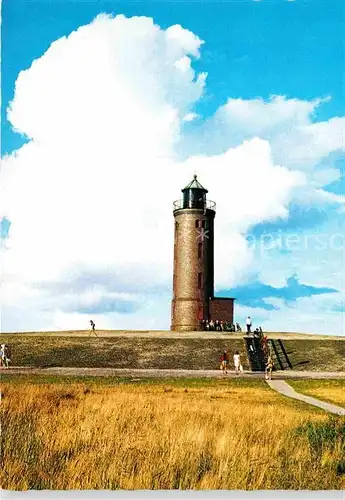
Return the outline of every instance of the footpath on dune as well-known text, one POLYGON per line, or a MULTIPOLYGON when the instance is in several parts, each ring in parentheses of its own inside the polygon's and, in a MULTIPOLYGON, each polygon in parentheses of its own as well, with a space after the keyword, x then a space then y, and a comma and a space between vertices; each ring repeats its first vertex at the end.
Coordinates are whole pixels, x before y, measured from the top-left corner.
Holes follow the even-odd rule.
MULTIPOLYGON (((98 368, 76 367, 51 367, 43 368, 19 366, 1 370, 1 374, 12 375, 45 375, 78 376, 128 377, 135 378, 259 378, 264 379, 264 373, 260 372, 254 372, 247 370, 238 375, 233 371, 229 370, 226 375, 220 370, 195 370, 173 369, 138 369, 98 368)), ((345 372, 317 372, 305 371, 303 372, 290 370, 288 371, 274 371, 271 378, 279 380, 298 378, 299 379, 345 379, 345 372)))

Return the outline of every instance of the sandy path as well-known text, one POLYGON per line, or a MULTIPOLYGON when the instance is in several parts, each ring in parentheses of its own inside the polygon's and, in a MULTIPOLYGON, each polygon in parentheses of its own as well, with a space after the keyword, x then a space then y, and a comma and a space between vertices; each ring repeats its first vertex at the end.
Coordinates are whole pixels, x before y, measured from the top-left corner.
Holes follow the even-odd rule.
MULTIPOLYGON (((264 379, 264 373, 247 371, 237 377, 234 371, 229 371, 226 376, 219 370, 195 370, 133 369, 99 368, 59 367, 46 368, 26 367, 12 367, 8 369, 2 368, 0 374, 5 373, 9 375, 51 375, 74 376, 109 376, 120 377, 143 378, 221 378, 225 377, 232 378, 238 377, 245 378, 260 378, 264 379)), ((311 372, 306 371, 302 372, 289 370, 290 371, 276 371, 272 374, 272 378, 280 380, 296 378, 301 379, 345 379, 345 372, 311 372)))
POLYGON ((283 380, 268 380, 267 382, 270 387, 281 394, 290 398, 292 398, 309 404, 320 408, 328 412, 339 415, 345 415, 345 408, 340 407, 336 405, 326 402, 320 400, 297 392, 287 383, 283 380))

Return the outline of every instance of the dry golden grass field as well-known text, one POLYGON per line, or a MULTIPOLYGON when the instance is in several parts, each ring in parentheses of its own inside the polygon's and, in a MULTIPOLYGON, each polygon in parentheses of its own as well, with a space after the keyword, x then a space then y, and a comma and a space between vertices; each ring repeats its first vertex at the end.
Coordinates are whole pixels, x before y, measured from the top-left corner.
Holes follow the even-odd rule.
POLYGON ((21 378, 3 376, 2 384, 1 421, 1 465, 0 480, 3 490, 46 489, 248 489, 339 490, 345 488, 345 419, 340 417, 330 418, 322 411, 284 397, 274 392, 262 380, 207 380, 123 381, 114 379, 90 380, 57 379, 21 378))

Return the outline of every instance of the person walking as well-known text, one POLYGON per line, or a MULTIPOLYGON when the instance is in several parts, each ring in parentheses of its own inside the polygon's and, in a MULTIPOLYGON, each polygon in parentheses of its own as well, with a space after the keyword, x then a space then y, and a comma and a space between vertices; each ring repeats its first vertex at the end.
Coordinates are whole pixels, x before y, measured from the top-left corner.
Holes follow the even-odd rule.
POLYGON ((4 350, 5 344, 1 344, 0 347, 0 365, 1 367, 4 366, 4 350))
POLYGON ((221 362, 220 369, 223 370, 224 373, 227 374, 229 359, 229 357, 227 351, 225 350, 221 356, 220 361, 221 362))
POLYGON ((265 356, 267 357, 269 353, 268 340, 268 339, 267 335, 264 335, 261 340, 262 346, 263 351, 265 356))
POLYGON ((97 335, 95 329, 95 324, 92 319, 91 321, 90 319, 91 331, 90 329, 90 334, 91 336, 93 332, 97 338, 97 335))
POLYGON ((0 360, 1 366, 3 366, 8 369, 9 367, 9 362, 11 361, 10 356, 10 352, 9 348, 5 344, 1 344, 0 349, 0 360))
POLYGON ((273 361, 271 355, 269 355, 267 361, 265 371, 265 376, 266 380, 271 380, 273 367, 274 366, 273 361))
POLYGON ((236 351, 234 355, 234 361, 235 371, 238 376, 241 370, 241 364, 240 355, 238 351, 236 351))
POLYGON ((251 332, 252 321, 250 316, 248 316, 246 320, 247 334, 250 334, 251 332))

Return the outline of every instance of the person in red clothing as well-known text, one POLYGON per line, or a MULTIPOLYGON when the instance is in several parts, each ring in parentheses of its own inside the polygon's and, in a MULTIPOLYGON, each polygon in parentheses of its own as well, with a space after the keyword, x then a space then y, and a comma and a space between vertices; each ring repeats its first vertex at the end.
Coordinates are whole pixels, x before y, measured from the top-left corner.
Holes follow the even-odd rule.
POLYGON ((227 374, 228 365, 229 361, 229 357, 227 351, 224 351, 220 358, 220 369, 223 370, 224 373, 227 374))
POLYGON ((267 335, 264 335, 261 340, 262 348, 265 356, 267 357, 269 352, 268 342, 268 338, 267 335))

